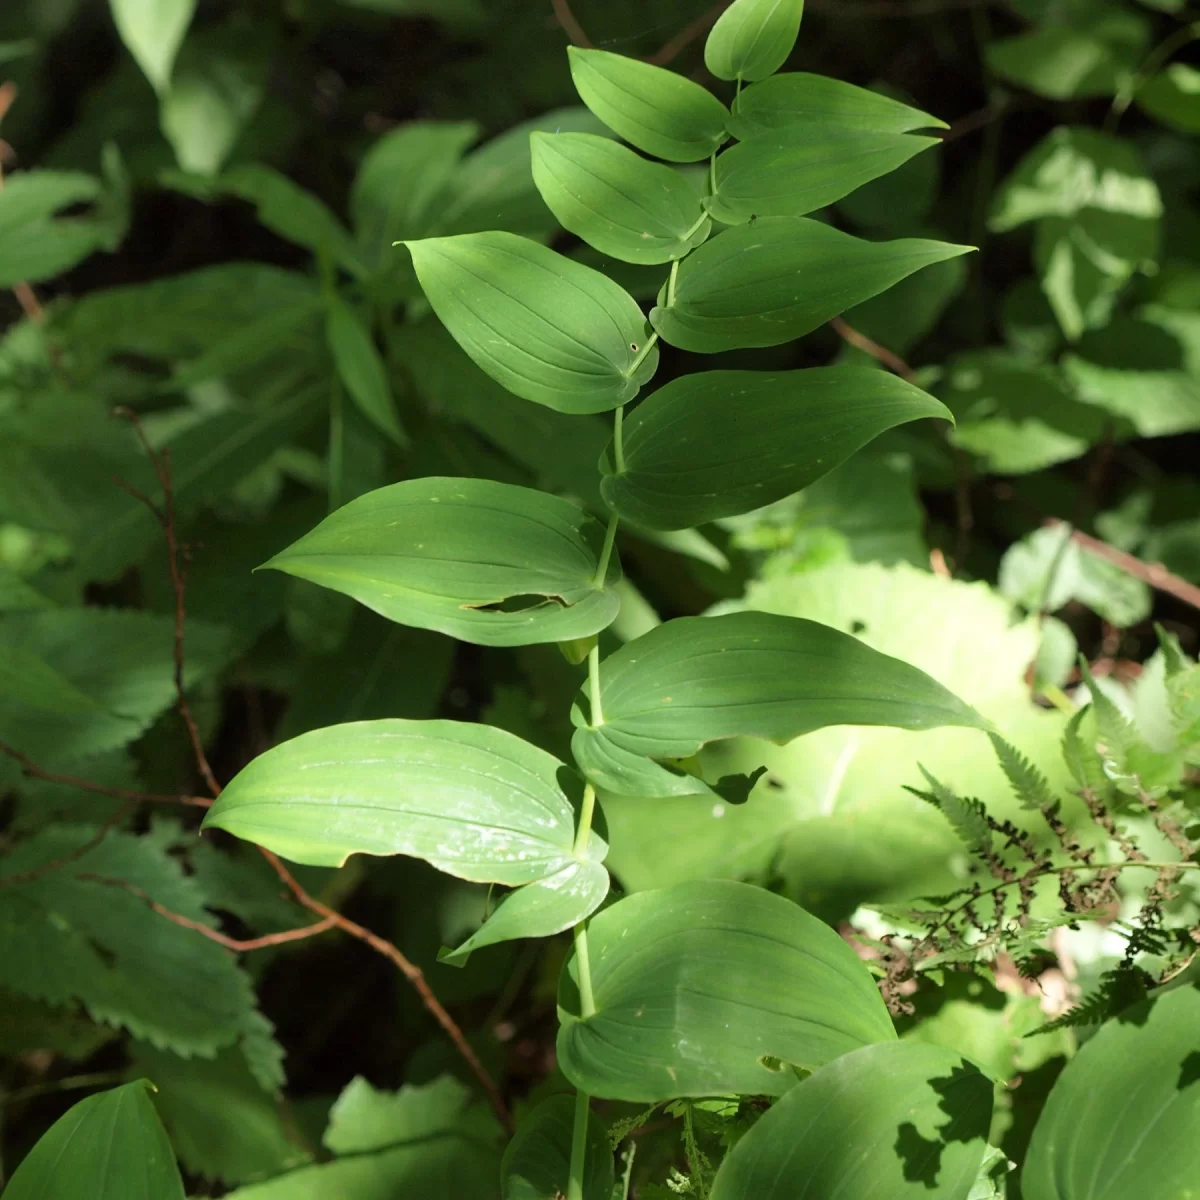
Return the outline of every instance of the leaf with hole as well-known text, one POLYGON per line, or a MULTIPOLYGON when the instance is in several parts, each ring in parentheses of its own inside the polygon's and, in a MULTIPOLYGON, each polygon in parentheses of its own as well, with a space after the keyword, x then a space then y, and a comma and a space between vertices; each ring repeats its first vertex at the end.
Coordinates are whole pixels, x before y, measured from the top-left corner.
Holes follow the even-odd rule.
MULTIPOLYGON (((576 1100, 572 1095, 558 1095, 542 1101, 523 1118, 505 1152, 501 1167, 501 1200, 548 1200, 567 1195, 576 1100)), ((581 1200, 612 1200, 614 1182, 613 1157, 603 1125, 589 1112, 581 1200)))
POLYGON ((931 417, 951 419, 946 407, 925 392, 894 375, 868 367, 825 367, 786 372, 711 371, 679 377, 653 393, 624 423, 622 472, 610 469, 601 482, 603 495, 614 511, 634 525, 660 529, 680 529, 757 509, 812 484, 884 430, 912 420, 931 417))
POLYGON ((643 159, 633 151, 609 139, 593 135, 539 132, 531 135, 533 179, 543 199, 563 226, 605 254, 632 263, 657 264, 680 258, 706 238, 712 225, 705 215, 699 193, 674 169, 643 159))
POLYGON ((865 242, 817 221, 801 218, 765 218, 729 229, 711 239, 681 262, 673 293, 665 286, 649 319, 664 341, 687 350, 710 354, 730 349, 778 345, 804 335, 842 312, 883 291, 923 267, 965 254, 971 248, 923 239, 901 239, 880 243, 865 242))
POLYGON ((707 743, 740 736, 753 736, 783 744, 806 733, 832 725, 887 726, 915 730, 945 726, 986 727, 982 717, 922 671, 871 649, 852 635, 809 620, 744 612, 673 620, 636 639, 603 661, 600 672, 599 710, 588 724, 578 704, 571 715, 577 727, 572 744, 576 762, 600 789, 628 795, 704 794, 712 789, 689 774, 674 774, 654 760, 687 761, 707 743), (660 790, 642 790, 649 774, 657 775, 660 790), (643 768, 631 779, 623 766, 637 762, 643 768))
POLYGON ((596 583, 605 532, 599 522, 569 501, 530 489, 484 479, 432 477, 404 481, 365 494, 333 513, 310 532, 263 565, 350 596, 390 620, 443 633, 475 644, 507 646, 563 641, 598 633, 614 620, 620 605, 614 588, 620 577, 619 563, 611 556, 604 581, 596 583))
POLYGON ((821 1200, 842 1195, 860 1200, 969 1200, 987 1150, 987 1137, 993 1109, 993 1084, 977 1068, 946 1048, 907 1041, 892 1041, 864 1047, 835 1060, 789 1091, 753 1127, 721 1164, 711 1194, 712 1200, 821 1200))
POLYGON ((600 1097, 649 1104, 677 1097, 740 1094, 780 1095, 796 1083, 796 1070, 811 1071, 852 1050, 896 1038, 891 1021, 869 972, 835 931, 792 903, 757 887, 730 881, 702 881, 626 897, 590 920, 587 940, 595 1013, 581 1016, 576 957, 569 959, 560 978, 558 1060, 563 1073, 581 1090, 600 1097))
POLYGON ((771 75, 781 67, 795 46, 803 12, 804 0, 735 0, 720 16, 709 33, 704 50, 705 65, 715 77, 725 80, 757 81, 771 75))
POLYGON ((436 314, 463 349, 486 372, 514 394, 564 412, 579 414, 608 411, 634 398, 657 369, 658 347, 645 354, 646 320, 634 299, 608 277, 530 240, 500 231, 408 242, 418 278, 436 314))
POLYGON ((619 136, 644 152, 672 162, 693 162, 709 158, 725 140, 728 111, 718 99, 700 85, 672 71, 611 52, 573 47, 567 48, 574 85, 587 107, 619 136))

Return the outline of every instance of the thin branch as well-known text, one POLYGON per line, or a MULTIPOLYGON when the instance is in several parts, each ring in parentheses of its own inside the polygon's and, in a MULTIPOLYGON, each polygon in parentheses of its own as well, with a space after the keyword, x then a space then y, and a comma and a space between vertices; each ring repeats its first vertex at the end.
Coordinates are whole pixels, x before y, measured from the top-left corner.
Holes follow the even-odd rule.
POLYGON ((808 9, 823 15, 852 20, 862 18, 909 18, 992 7, 1003 6, 1008 0, 908 0, 904 2, 885 0, 808 0, 808 9))
POLYGON ((0 879, 0 890, 29 883, 39 878, 56 872, 84 857, 104 840, 110 831, 123 821, 136 805, 131 802, 124 805, 97 829, 89 839, 71 851, 57 858, 26 871, 5 876, 0 879))
MULTIPOLYGON (((1170 595, 1195 608, 1200 609, 1200 587, 1169 571, 1161 563, 1148 563, 1099 539, 1077 530, 1072 530, 1069 538, 1091 553, 1112 563, 1153 588, 1170 595)), ((1066 523, 1054 518, 1048 518, 1044 523, 1051 527, 1060 527, 1066 523)))
POLYGON ((843 340, 870 355, 894 373, 911 383, 916 381, 916 372, 903 358, 849 325, 841 316, 830 319, 829 324, 843 340))
POLYGON ((644 60, 653 65, 664 66, 668 65, 689 45, 712 27, 733 0, 724 0, 689 23, 680 32, 665 43, 657 52, 644 60))
POLYGON ((594 44, 589 38, 573 14, 568 0, 551 0, 553 10, 555 18, 573 44, 582 48, 593 48, 594 44))

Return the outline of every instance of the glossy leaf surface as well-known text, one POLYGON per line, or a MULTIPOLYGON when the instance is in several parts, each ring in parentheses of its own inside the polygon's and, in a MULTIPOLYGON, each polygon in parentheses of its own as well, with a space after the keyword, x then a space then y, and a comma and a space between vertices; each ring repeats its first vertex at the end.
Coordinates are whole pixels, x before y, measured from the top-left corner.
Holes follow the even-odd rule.
POLYGON ((788 129, 779 134, 753 138, 735 145, 718 157, 715 170, 716 192, 706 203, 713 218, 727 224, 739 224, 755 218, 800 216, 838 201, 859 187, 898 168, 921 151, 937 144, 937 139, 900 134, 865 132, 836 129, 828 132, 788 129))
POLYGON ((1186 1197, 1200 1176, 1200 1075, 1200 989, 1184 986, 1142 1003, 1106 1023, 1069 1062, 1055 1084, 1035 1128, 1022 1177, 1022 1193, 1029 1200, 1135 1200, 1146 1197, 1186 1197))
POLYGON ((706 40, 704 58, 707 69, 719 79, 730 80, 756 81, 772 74, 782 66, 795 45, 803 12, 804 0, 735 0, 718 18, 706 40))
MULTIPOLYGON (((461 879, 518 885, 548 878, 573 862, 574 810, 558 779, 562 763, 512 734, 490 726, 455 722, 385 719, 332 726, 301 735, 258 756, 232 780, 205 818, 205 825, 260 844, 297 863, 338 866, 352 853, 416 856, 461 879)), ((603 841, 593 831, 588 857, 603 859, 603 841)))
POLYGON ((401 446, 407 445, 407 438, 397 416, 385 365, 369 331, 352 308, 337 296, 330 296, 328 303, 326 325, 327 339, 338 375, 356 406, 379 430, 401 446))
MULTIPOLYGON (((557 1095, 543 1101, 524 1117, 505 1152, 501 1167, 501 1200, 550 1200, 567 1195, 573 1127, 576 1101, 572 1095, 557 1095)), ((613 1157, 603 1125, 594 1115, 589 1114, 582 1200, 611 1200, 614 1182, 613 1157)))
POLYGON ((968 1200, 985 1155, 993 1105, 993 1085, 980 1071, 946 1048, 905 1041, 868 1046, 837 1059, 792 1089, 767 1112, 721 1164, 711 1195, 713 1200, 826 1200, 831 1197, 853 1197, 857 1200, 968 1200))
POLYGON ((891 1020, 868 971, 833 930, 794 904, 757 887, 729 881, 703 881, 629 896, 591 919, 587 935, 596 1013, 581 1020, 572 958, 563 970, 559 993, 561 1026, 557 1044, 559 1067, 579 1089, 600 1097, 650 1104, 673 1097, 726 1094, 780 1094, 796 1083, 793 1066, 810 1071, 860 1046, 895 1038, 891 1020))
POLYGON ((887 428, 920 418, 951 416, 939 401, 891 373, 864 367, 828 367, 779 373, 722 371, 700 372, 674 380, 655 392, 626 419, 623 440, 624 472, 606 475, 601 490, 611 507, 632 524, 661 529, 681 529, 762 507, 811 484, 887 428))
POLYGON ((827 134, 841 131, 858 133, 901 134, 924 128, 946 128, 945 123, 926 113, 889 97, 830 77, 803 72, 776 75, 743 89, 733 104, 729 130, 740 140, 790 130, 827 134))
POLYGON ((573 714, 577 729, 572 742, 576 761, 599 788, 634 795, 702 793, 710 789, 690 776, 670 776, 678 785, 670 792, 637 791, 642 780, 631 780, 610 761, 634 755, 647 759, 687 760, 707 743, 737 736, 754 736, 782 744, 811 731, 832 725, 877 725, 917 730, 948 726, 984 727, 983 719, 923 671, 873 650, 850 634, 808 620, 747 612, 673 620, 636 639, 602 662, 600 674, 603 724, 587 726, 578 707, 573 714))
POLYGON ((634 299, 608 277, 534 242, 508 233, 494 232, 408 242, 417 275, 435 312, 461 346, 483 370, 514 394, 564 412, 587 413, 611 410, 633 398, 657 368, 657 347, 639 361, 646 335, 646 320, 634 299))
POLYGON ((540 132, 532 135, 533 178, 544 200, 561 224, 603 253, 630 263, 657 264, 680 258, 707 237, 712 225, 705 217, 700 195, 675 169, 650 162, 612 140, 594 135, 540 132))
POLYGON ((725 141, 728 109, 702 86, 674 72, 603 50, 568 48, 572 77, 579 95, 590 110, 624 140, 653 156, 675 162, 693 162, 708 158, 725 141))
POLYGON ((5 1200, 118 1200, 183 1200, 184 1190, 171 1146, 149 1096, 146 1079, 96 1094, 76 1104, 46 1132, 20 1164, 4 1192, 5 1200))
POLYGON ((351 596, 388 619, 484 645, 521 645, 566 640, 597 633, 613 621, 620 606, 614 588, 621 572, 613 558, 603 588, 594 586, 605 531, 597 520, 566 500, 531 489, 479 479, 432 477, 392 484, 353 500, 264 565, 351 596))
POLYGON ((765 218, 727 230, 711 239, 680 264, 673 301, 666 305, 665 289, 649 319, 664 341, 681 348, 704 353, 781 344, 808 333, 829 319, 879 293, 923 267, 966 253, 967 247, 920 239, 902 239, 881 243, 865 242, 817 221, 800 218, 765 218))

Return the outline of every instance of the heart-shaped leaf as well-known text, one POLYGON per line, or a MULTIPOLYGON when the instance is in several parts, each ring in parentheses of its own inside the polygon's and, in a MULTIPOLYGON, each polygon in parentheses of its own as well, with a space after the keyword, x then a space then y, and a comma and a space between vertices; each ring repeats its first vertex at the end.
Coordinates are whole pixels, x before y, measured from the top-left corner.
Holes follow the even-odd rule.
POLYGON ((718 99, 700 85, 676 73, 629 57, 599 50, 568 47, 572 77, 578 93, 589 109, 623 139, 653 156, 675 162, 695 162, 710 157, 726 139, 727 109, 718 99))
POLYGON ((571 746, 577 763, 600 789, 628 795, 702 794, 712 789, 691 775, 674 774, 650 760, 688 760, 707 743, 737 736, 754 736, 782 744, 813 730, 834 725, 875 725, 917 730, 946 726, 987 727, 976 712, 919 669, 873 650, 851 635, 812 621, 763 613, 743 612, 673 620, 650 631, 605 659, 600 668, 600 709, 588 725, 578 704, 572 714, 577 727, 571 746), (627 768, 639 763, 638 776, 631 777, 627 768), (641 790, 658 777, 656 790, 641 790))
POLYGON ((531 489, 480 479, 434 477, 404 481, 366 494, 339 509, 265 565, 350 596, 389 619, 405 625, 434 630, 476 644, 505 646, 546 643, 590 636, 609 626, 619 611, 620 567, 612 557, 602 587, 595 583, 605 531, 598 521, 568 501, 531 489))
POLYGON ((865 367, 827 367, 778 373, 715 371, 680 376, 655 392, 624 421, 623 470, 606 475, 602 481, 603 498, 621 517, 639 526, 660 529, 686 528, 762 507, 811 484, 887 428, 924 417, 951 418, 947 408, 922 390, 887 372, 865 367))
POLYGON ((893 1041, 864 1047, 835 1060, 786 1093, 736 1145, 718 1170, 710 1200, 823 1200, 837 1195, 858 1200, 969 1200, 986 1152, 993 1107, 993 1083, 948 1048, 905 1041, 893 1041))
POLYGON ((527 239, 502 231, 406 242, 419 280, 434 310, 455 339, 483 370, 514 394, 558 410, 577 414, 608 411, 632 399, 653 375, 658 363, 657 346, 645 355, 646 320, 635 300, 609 277, 527 239))
POLYGON ((635 152, 609 139, 594 135, 544 132, 532 134, 533 179, 540 193, 561 224, 603 253, 633 263, 658 264, 682 257, 707 237, 711 228, 698 193, 676 170, 641 158, 635 152))
POLYGON ((885 290, 922 267, 961 255, 971 248, 923 239, 902 239, 880 243, 865 242, 813 219, 765 218, 734 227, 709 240, 681 262, 673 291, 665 288, 649 319, 664 341, 681 348, 706 353, 742 348, 778 345, 808 333, 831 318, 885 290))
MULTIPOLYGON (((501 1200, 551 1200, 567 1194, 576 1103, 574 1096, 557 1095, 543 1101, 525 1116, 505 1151, 501 1167, 501 1200)), ((582 1194, 582 1200, 612 1200, 614 1177, 612 1152, 602 1123, 589 1113, 582 1194)))
MULTIPOLYGON (((457 878, 515 886, 550 878, 574 862, 575 811, 559 780, 570 777, 559 760, 508 732, 490 726, 441 720, 421 721, 388 719, 335 725, 307 733, 271 748, 237 774, 205 817, 204 828, 218 828, 261 845, 295 862, 338 867, 353 853, 417 856, 457 878)), ((602 862, 607 847, 593 830, 585 858, 602 862)))
POLYGON ((708 35, 704 55, 707 69, 719 79, 753 81, 760 80, 772 74, 782 66, 795 45, 803 12, 804 0, 735 0, 721 15, 708 35))
POLYGON ((595 1013, 581 1016, 576 957, 568 960, 559 983, 560 1028, 557 1044, 559 1066, 572 1083, 590 1095, 651 1104, 675 1097, 729 1094, 780 1094, 796 1083, 795 1069, 812 1070, 860 1046, 895 1039, 891 1020, 869 973, 848 946, 831 928, 787 900, 750 885, 726 881, 701 881, 628 896, 593 918, 586 934, 595 1013))

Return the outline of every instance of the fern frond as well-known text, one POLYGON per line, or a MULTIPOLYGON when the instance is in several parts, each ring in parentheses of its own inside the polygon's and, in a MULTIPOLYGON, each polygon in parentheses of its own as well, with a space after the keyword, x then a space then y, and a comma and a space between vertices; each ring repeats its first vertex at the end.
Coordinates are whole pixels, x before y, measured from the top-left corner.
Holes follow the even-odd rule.
POLYGON ((1026 1035, 1030 1037, 1062 1029, 1101 1024, 1144 999, 1151 981, 1146 973, 1136 968, 1118 967, 1105 973, 1095 991, 1066 1013, 1026 1035))
POLYGON ((906 790, 929 803, 941 811, 965 846, 975 855, 986 860, 992 858, 992 843, 991 832, 984 807, 977 799, 960 797, 922 766, 921 771, 930 786, 929 792, 906 786, 906 790))
POLYGON ((995 733, 990 733, 990 738, 1001 766, 1015 795, 1026 810, 1057 816, 1060 801, 1053 793, 1046 778, 1036 766, 1007 741, 995 733))

